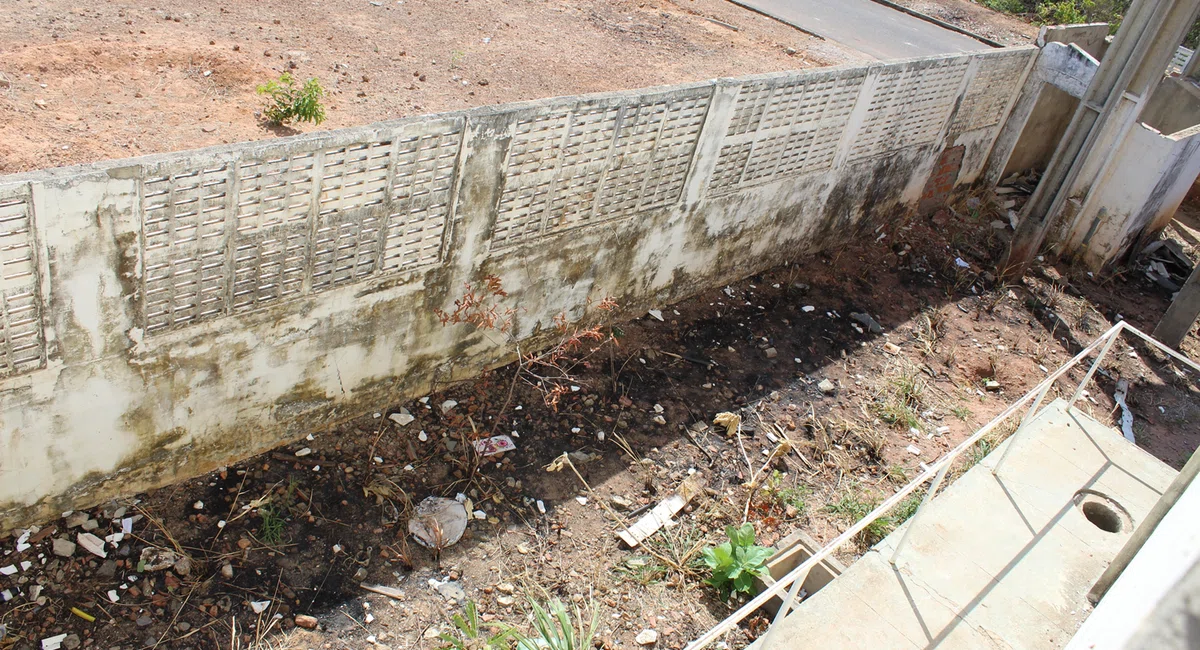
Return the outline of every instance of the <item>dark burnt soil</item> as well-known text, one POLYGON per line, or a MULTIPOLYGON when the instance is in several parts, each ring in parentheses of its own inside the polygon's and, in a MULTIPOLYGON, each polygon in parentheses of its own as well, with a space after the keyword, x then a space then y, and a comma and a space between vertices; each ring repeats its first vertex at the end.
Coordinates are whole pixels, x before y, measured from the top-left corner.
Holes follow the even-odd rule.
MULTIPOLYGON (((750 479, 765 464, 747 514, 767 546, 800 528, 824 543, 1015 400, 1121 316, 1148 332, 1165 309, 1169 297, 1134 272, 1098 279, 1041 267, 1019 282, 1001 284, 990 271, 1010 232, 993 229, 994 212, 966 207, 925 220, 899 221, 870 232, 867 242, 799 260, 661 310, 662 322, 649 315, 611 327, 615 343, 580 347, 564 361, 575 377, 555 410, 509 366, 418 400, 379 405, 379 411, 212 474, 31 528, 27 550, 13 551, 21 531, 5 542, 5 564, 19 569, 0 580, 11 600, 0 605, 4 649, 33 649, 46 637, 68 633, 63 648, 433 648, 464 597, 477 603, 485 624, 527 626, 527 596, 573 602, 599 615, 598 647, 629 648, 640 631, 655 629, 659 648, 679 648, 733 611, 702 582, 699 549, 721 541, 723 526, 743 521, 750 479), (463 539, 435 556, 405 533, 413 504, 431 495, 461 495, 484 517, 471 520, 463 539), (693 475, 706 485, 669 527, 630 550, 614 534, 693 475), (100 558, 79 547, 67 558, 53 553, 54 538, 76 542, 82 520, 100 538, 118 531, 127 517, 133 528, 100 558), (512 435, 518 449, 482 463, 467 445, 494 432, 512 435), (192 566, 151 570, 140 559, 148 546, 187 554, 192 566), (724 410, 744 420, 740 440, 711 423, 724 410), (768 461, 776 441, 786 434, 797 449, 768 461), (545 467, 565 452, 574 452, 571 466, 551 473, 545 467), (387 417, 402 407, 416 419, 401 427, 387 417), (878 335, 851 314, 868 314, 883 328, 878 335), (297 629, 297 615, 316 616, 317 629, 297 629), (394 598, 365 590, 362 584, 394 588, 394 598)), ((1177 468, 1200 441, 1197 382, 1144 346, 1125 341, 1080 405, 1111 423, 1114 381, 1125 376, 1139 444, 1177 468)), ((895 517, 841 555, 848 562, 901 518, 895 517)), ((758 618, 725 640, 740 648, 764 623, 758 618)), ((1056 388, 1069 395, 1084 372, 1079 368, 1056 388)), ((1192 335, 1184 350, 1200 357, 1200 343, 1192 335)))

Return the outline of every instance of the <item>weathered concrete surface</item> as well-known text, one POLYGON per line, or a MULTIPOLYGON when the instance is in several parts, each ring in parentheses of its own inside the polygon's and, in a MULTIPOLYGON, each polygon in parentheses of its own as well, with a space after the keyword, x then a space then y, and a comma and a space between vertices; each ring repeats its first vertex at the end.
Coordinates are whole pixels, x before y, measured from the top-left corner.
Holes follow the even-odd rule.
POLYGON ((895 568, 888 562, 908 524, 895 531, 830 584, 800 605, 785 621, 772 648, 1062 648, 1091 611, 1085 595, 1174 476, 1175 471, 1127 441, 1118 433, 1058 401, 1048 406, 1017 439, 1008 441, 933 500, 895 568), (1086 519, 1076 501, 1080 489, 1106 494, 1131 514, 1132 523, 1117 533, 1105 532, 1086 519), (992 472, 1008 443, 1015 446, 996 476, 992 472))
POLYGON ((588 302, 611 295, 631 316, 851 237, 868 225, 911 210, 944 148, 966 147, 956 186, 976 180, 1037 49, 1013 48, 982 53, 722 80, 671 87, 498 106, 317 134, 0 178, 0 297, 4 302, 0 368, 0 530, 196 474, 513 358, 513 344, 463 326, 441 327, 434 309, 452 309, 465 284, 495 274, 509 293, 507 306, 520 307, 514 335, 534 346, 558 314, 589 321, 588 302))
POLYGON ((1067 650, 1123 649, 1134 650, 1189 650, 1200 647, 1200 519, 1196 515, 1200 510, 1200 482, 1193 482, 1162 520, 1068 645, 1067 650))

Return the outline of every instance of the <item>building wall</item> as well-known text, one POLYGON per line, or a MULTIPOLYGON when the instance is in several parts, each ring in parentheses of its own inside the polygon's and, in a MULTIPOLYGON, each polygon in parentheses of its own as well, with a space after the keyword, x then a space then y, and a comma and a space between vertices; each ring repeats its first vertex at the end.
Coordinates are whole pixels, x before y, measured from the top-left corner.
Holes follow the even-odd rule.
POLYGON ((572 320, 596 320, 588 305, 609 295, 631 316, 850 238, 871 224, 900 217, 916 204, 942 150, 963 147, 956 186, 976 181, 1038 50, 1024 48, 731 79, 669 87, 504 105, 329 132, 0 178, 0 499, 0 529, 188 477, 512 359, 514 343, 464 326, 442 327, 434 310, 451 308, 466 284, 494 274, 509 293, 506 305, 518 308, 513 339, 535 344, 560 313, 572 320))

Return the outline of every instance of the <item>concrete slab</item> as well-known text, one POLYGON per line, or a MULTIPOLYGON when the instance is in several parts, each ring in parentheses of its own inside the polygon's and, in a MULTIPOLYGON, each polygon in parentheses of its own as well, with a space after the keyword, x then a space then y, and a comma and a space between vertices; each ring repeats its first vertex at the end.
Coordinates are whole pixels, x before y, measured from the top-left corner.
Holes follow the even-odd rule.
POLYGON ((1062 648, 1091 612, 1085 594, 1133 531, 1107 532, 1088 521, 1077 504, 1076 493, 1083 488, 1102 492, 1126 509, 1136 522, 1145 515, 1176 472, 1126 441, 1121 434, 1058 401, 1052 403, 1025 429, 997 474, 992 472, 1005 448, 1004 444, 933 500, 894 567, 888 562, 907 524, 887 537, 837 579, 796 608, 780 627, 767 650, 802 648, 870 648, 915 646, 921 648, 1062 648), (893 644, 898 634, 906 643, 893 644))

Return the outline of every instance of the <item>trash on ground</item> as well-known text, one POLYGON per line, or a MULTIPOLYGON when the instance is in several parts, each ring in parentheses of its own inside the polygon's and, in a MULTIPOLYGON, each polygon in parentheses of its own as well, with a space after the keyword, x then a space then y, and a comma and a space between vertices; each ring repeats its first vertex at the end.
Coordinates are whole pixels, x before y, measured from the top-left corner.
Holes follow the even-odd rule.
POLYGON ((488 438, 476 440, 473 444, 477 453, 482 457, 487 457, 507 452, 516 450, 516 445, 510 436, 506 435, 499 435, 488 438))
POLYGON ((631 526, 618 532, 619 537, 632 548, 637 546, 644 540, 656 532, 670 521, 672 517, 685 507, 688 502, 696 495, 702 491, 704 484, 700 474, 694 474, 683 481, 677 491, 662 501, 631 526))
POLYGON ((441 549, 456 543, 460 540, 465 530, 468 519, 466 508, 456 500, 430 496, 420 502, 416 507, 415 512, 409 523, 409 531, 417 541, 427 548, 441 549))
POLYGON ((1114 394, 1114 402, 1120 407, 1122 412, 1120 420, 1121 425, 1121 429, 1126 439, 1132 443, 1136 443, 1134 433, 1132 428, 1133 422, 1133 415, 1127 404, 1126 399, 1129 388, 1129 382, 1125 379, 1118 380, 1114 394))

